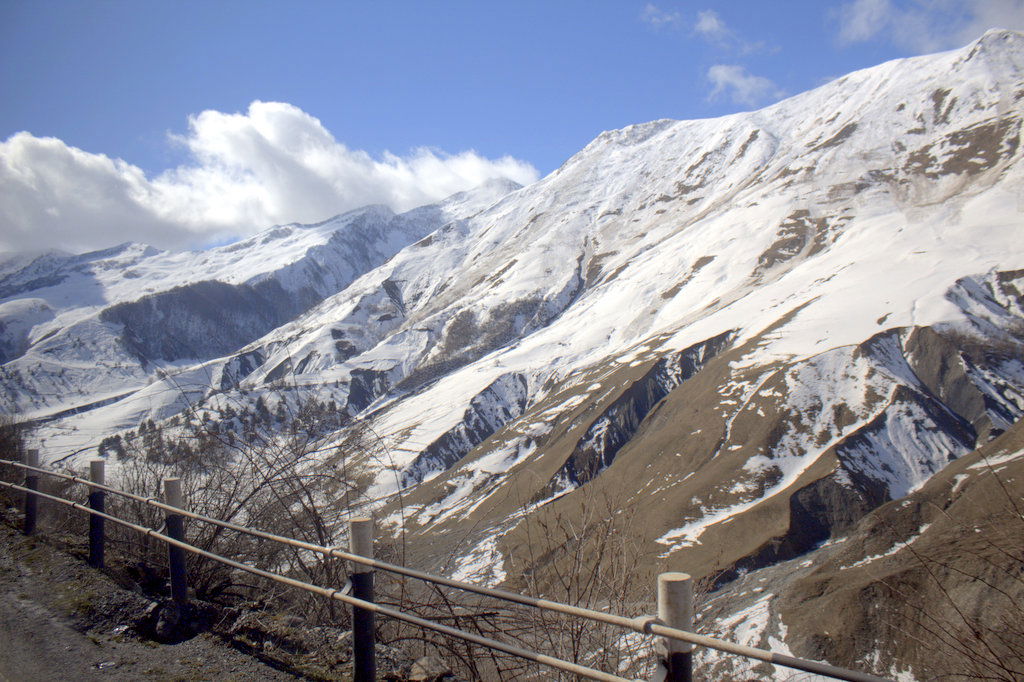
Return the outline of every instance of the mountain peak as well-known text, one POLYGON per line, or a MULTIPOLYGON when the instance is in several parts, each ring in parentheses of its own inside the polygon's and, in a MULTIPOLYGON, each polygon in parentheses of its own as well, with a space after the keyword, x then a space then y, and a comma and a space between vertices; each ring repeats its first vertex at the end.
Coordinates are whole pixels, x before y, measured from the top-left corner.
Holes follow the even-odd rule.
POLYGON ((630 125, 620 129, 604 131, 596 138, 592 144, 608 145, 613 144, 624 146, 631 146, 641 143, 678 122, 672 119, 659 119, 643 123, 630 125))
POLYGON ((76 262, 88 262, 120 257, 125 257, 133 259, 138 259, 148 257, 160 253, 158 249, 149 245, 137 242, 126 241, 115 246, 103 249, 88 252, 70 257, 76 262))
POLYGON ((1024 33, 1014 30, 999 28, 993 28, 986 31, 980 38, 975 41, 978 44, 987 44, 1010 43, 1015 42, 1020 43, 1024 43, 1024 33))
POLYGON ((513 180, 502 176, 490 178, 474 189, 484 189, 494 191, 500 191, 511 192, 522 188, 523 185, 513 180))
POLYGON ((987 63, 1002 63, 1013 69, 1020 69, 1024 63, 1021 57, 1024 52, 1024 33, 1006 29, 989 29, 980 38, 961 49, 966 53, 963 58, 963 62, 971 62, 980 58, 987 63))

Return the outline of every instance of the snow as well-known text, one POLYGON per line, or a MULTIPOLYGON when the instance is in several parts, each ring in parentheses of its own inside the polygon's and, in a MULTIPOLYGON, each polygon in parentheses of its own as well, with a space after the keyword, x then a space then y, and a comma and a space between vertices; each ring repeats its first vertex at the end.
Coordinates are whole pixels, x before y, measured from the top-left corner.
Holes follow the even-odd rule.
POLYGON ((74 256, 52 252, 33 258, 9 258, 0 285, 0 357, 6 344, 18 356, 3 368, 31 378, 26 388, 41 397, 31 402, 22 396, 16 408, 25 415, 42 418, 94 400, 95 390, 86 377, 76 376, 73 392, 55 390, 37 369, 47 363, 57 366, 45 371, 75 370, 73 351, 86 362, 113 356, 132 378, 117 389, 126 392, 144 383, 147 374, 137 359, 120 350, 120 329, 97 321, 98 313, 110 306, 203 281, 217 281, 232 285, 254 285, 273 278, 287 293, 313 289, 326 296, 345 287, 365 271, 379 265, 401 248, 425 236, 451 218, 474 214, 507 193, 511 185, 493 181, 473 192, 459 194, 438 205, 419 208, 397 216, 385 207, 373 206, 352 211, 319 224, 276 226, 244 241, 204 251, 163 252, 144 245, 127 243, 110 249, 74 256))
POLYGON ((450 574, 451 579, 469 582, 489 587, 493 587, 500 584, 506 579, 507 575, 503 568, 503 558, 497 547, 498 538, 495 534, 486 537, 472 548, 469 552, 462 555, 457 569, 450 574))
POLYGON ((932 418, 919 404, 911 402, 895 402, 888 408, 883 428, 867 434, 858 442, 847 447, 845 453, 849 467, 887 485, 891 499, 898 499, 921 487, 935 473, 953 459, 970 451, 971 446, 955 439, 942 430, 928 428, 932 418))
POLYGON ((764 632, 768 625, 770 617, 769 605, 774 595, 766 594, 754 602, 748 607, 714 624, 717 630, 731 633, 733 642, 744 646, 759 647, 764 632))
MULTIPOLYGON (((1024 179, 1019 153, 972 173, 913 170, 915 160, 934 152, 934 170, 958 154, 951 135, 1022 112, 1009 96, 1022 83, 1024 38, 1011 36, 1008 50, 995 40, 940 55, 898 61, 855 73, 757 112, 697 121, 658 121, 604 133, 545 179, 522 189, 500 182, 397 216, 382 207, 367 207, 316 225, 278 225, 246 241, 202 252, 170 253, 131 243, 81 257, 52 253, 0 263, 0 346, 16 356, 3 364, 4 393, 27 417, 44 418, 109 400, 114 402, 44 424, 39 435, 51 460, 86 449, 103 437, 145 419, 171 416, 187 400, 209 405, 240 352, 260 360, 236 379, 254 395, 274 389, 275 381, 313 392, 328 387, 341 403, 359 372, 374 372, 378 385, 358 416, 388 445, 391 461, 369 463, 374 498, 387 499, 427 448, 463 426, 474 400, 502 377, 522 376, 525 408, 510 409, 514 391, 497 391, 479 408, 500 433, 485 452, 450 452, 455 464, 422 467, 423 480, 437 486, 432 503, 415 509, 415 523, 455 522, 486 507, 507 472, 528 465, 554 426, 618 387, 608 378, 618 369, 648 367, 662 357, 730 331, 746 353, 729 365, 733 376, 721 388, 727 429, 718 456, 743 454, 731 431, 737 416, 748 411, 792 425, 774 449, 752 455, 723 486, 738 499, 706 507, 657 539, 670 551, 699 542, 706 530, 791 489, 826 452, 877 419, 877 429, 843 454, 846 466, 884 482, 893 498, 908 493, 970 445, 928 428, 933 416, 919 403, 895 400, 897 388, 922 388, 904 358, 905 334, 895 331, 873 343, 871 354, 858 348, 881 332, 923 325, 972 328, 994 335, 1019 318, 1014 300, 984 293, 995 272, 1024 268, 1019 205, 1024 179), (274 281, 290 294, 313 289, 321 303, 227 357, 144 364, 119 340, 126 330, 98 319, 102 309, 207 279, 240 286, 274 281), (939 87, 950 89, 948 122, 936 119, 931 95, 939 87), (755 484, 776 469, 780 478, 767 488, 755 484)), ((992 370, 967 367, 968 376, 990 398, 993 423, 1004 425, 1024 412, 1024 364, 1017 359, 992 370)), ((479 541, 463 569, 486 572, 498 559, 494 538, 479 541)))
POLYGON ((908 546, 920 538, 931 525, 929 522, 920 527, 916 533, 895 544, 883 553, 864 557, 864 558, 848 566, 844 566, 843 569, 853 568, 866 565, 888 556, 892 556, 908 546))
POLYGON ((978 462, 973 464, 968 467, 969 470, 996 470, 1008 463, 1016 460, 1024 456, 1024 450, 1012 451, 1005 450, 990 457, 983 458, 978 462))
MULTIPOLYGON (((774 653, 789 656, 794 655, 786 643, 788 628, 771 606, 774 595, 766 592, 746 606, 709 624, 711 629, 709 634, 741 645, 768 650, 774 653)), ((696 655, 698 669, 709 671, 718 679, 747 678, 753 675, 746 667, 754 665, 755 661, 705 648, 697 648, 696 655)), ((757 679, 791 680, 796 673, 791 669, 776 665, 768 678, 758 675, 757 679)), ((806 673, 798 673, 798 679, 810 682, 823 682, 829 678, 806 673)))
MULTIPOLYGON (((742 386, 736 383, 735 389, 742 391, 741 405, 726 421, 726 436, 721 443, 728 443, 732 422, 754 396, 785 398, 795 421, 792 428, 787 429, 771 453, 753 455, 746 462, 729 489, 737 494, 749 493, 737 503, 721 507, 704 508, 700 517, 664 533, 656 541, 670 548, 660 556, 667 557, 672 551, 698 543, 708 528, 751 510, 771 498, 789 489, 812 464, 854 430, 873 419, 888 403, 873 404, 868 398, 872 390, 881 391, 888 387, 886 377, 874 369, 879 366, 866 356, 857 356, 851 348, 841 348, 823 353, 784 372, 785 397, 775 389, 763 389, 765 383, 778 375, 771 367, 753 382, 742 386), (759 494, 754 481, 770 470, 778 472, 778 480, 759 494), (860 418, 842 427, 838 422, 836 407, 840 405, 860 418), (828 385, 828 392, 820 390, 828 385)), ((735 445, 725 451, 736 450, 735 445)))
POLYGON ((451 493, 433 504, 424 506, 414 514, 408 514, 407 519, 422 526, 426 526, 448 520, 466 518, 487 501, 492 494, 499 492, 501 475, 510 473, 513 469, 531 456, 536 450, 536 444, 530 439, 522 438, 505 447, 494 451, 482 458, 453 470, 449 484, 453 487, 451 493))
MULTIPOLYGON (((440 436, 458 425, 471 400, 500 376, 498 366, 485 367, 472 367, 445 377, 430 392, 411 397, 396 404, 381 417, 376 426, 395 453, 395 465, 405 467, 413 461, 418 453, 440 436)), ((372 497, 384 497, 396 491, 393 482, 386 477, 384 481, 377 481, 371 493, 372 497)))

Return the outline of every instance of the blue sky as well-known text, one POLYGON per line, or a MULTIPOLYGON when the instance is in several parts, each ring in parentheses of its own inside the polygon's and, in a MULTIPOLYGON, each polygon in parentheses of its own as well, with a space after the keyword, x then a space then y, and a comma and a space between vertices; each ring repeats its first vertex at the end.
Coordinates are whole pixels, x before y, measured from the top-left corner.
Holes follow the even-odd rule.
POLYGON ((749 2, 715 0, 491 2, 257 2, 0 0, 0 249, 62 247, 77 251, 132 239, 167 247, 191 247, 242 235, 278 222, 318 220, 365 203, 387 203, 400 211, 503 173, 524 183, 553 170, 603 130, 659 118, 702 118, 757 108, 855 70, 894 58, 959 47, 991 27, 1024 29, 1024 0, 880 0, 749 2))

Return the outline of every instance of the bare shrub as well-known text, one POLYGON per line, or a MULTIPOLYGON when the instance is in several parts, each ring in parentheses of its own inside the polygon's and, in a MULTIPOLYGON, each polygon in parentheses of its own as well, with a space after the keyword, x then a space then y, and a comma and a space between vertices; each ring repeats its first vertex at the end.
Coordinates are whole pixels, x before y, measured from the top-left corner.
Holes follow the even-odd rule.
MULTIPOLYGON (((14 415, 0 413, 0 458, 15 461, 21 461, 24 454, 25 428, 14 415)), ((24 480, 24 472, 16 467, 9 465, 0 465, 0 480, 15 483, 19 483, 24 480)), ((4 487, 0 492, 0 501, 7 505, 13 505, 16 496, 4 487)))
MULTIPOLYGON (((595 495, 585 488, 577 492, 583 496, 577 507, 570 512, 560 511, 552 515, 534 514, 523 520, 527 540, 524 547, 509 556, 507 564, 514 574, 521 573, 527 592, 569 604, 630 617, 652 614, 655 610, 653 599, 656 582, 656 562, 634 531, 639 508, 635 499, 624 500, 605 495, 595 495)), ((636 677, 649 674, 650 638, 631 633, 618 627, 540 610, 529 610, 527 614, 539 647, 571 662, 636 677)))
MULTIPOLYGON (((160 499, 163 478, 180 477, 187 507, 195 513, 324 546, 340 545, 345 520, 363 502, 361 489, 347 463, 346 451, 336 447, 322 419, 342 420, 343 415, 326 415, 327 406, 309 400, 290 411, 282 404, 276 416, 260 410, 249 412, 239 410, 213 415, 206 410, 184 425, 162 427, 145 421, 135 433, 105 445, 109 452, 116 452, 118 460, 117 486, 133 494, 160 499)), ((265 570, 283 573, 320 585, 343 585, 347 576, 341 561, 326 560, 319 554, 254 537, 207 523, 186 521, 187 540, 200 548, 265 570)), ((250 600, 279 609, 292 608, 309 620, 334 620, 339 616, 336 603, 277 586, 212 561, 189 556, 189 582, 199 598, 223 602, 250 600)), ((139 561, 163 573, 166 551, 164 543, 131 531, 114 531, 114 541, 139 561)), ((108 507, 116 514, 141 525, 158 528, 163 524, 164 511, 122 498, 108 497, 108 507)))
MULTIPOLYGON (((631 528, 639 522, 637 505, 582 490, 578 509, 552 514, 525 514, 518 529, 522 544, 508 549, 504 566, 510 577, 508 587, 534 596, 629 617, 653 613, 656 572, 631 528)), ((618 627, 496 600, 410 580, 401 603, 402 609, 457 628, 583 665, 627 676, 642 677, 651 673, 652 639, 618 627)), ((460 679, 492 680, 573 680, 576 676, 454 638, 399 623, 385 626, 388 639, 422 655, 441 654, 460 679)), ((394 588, 384 588, 380 599, 390 599, 394 588)))

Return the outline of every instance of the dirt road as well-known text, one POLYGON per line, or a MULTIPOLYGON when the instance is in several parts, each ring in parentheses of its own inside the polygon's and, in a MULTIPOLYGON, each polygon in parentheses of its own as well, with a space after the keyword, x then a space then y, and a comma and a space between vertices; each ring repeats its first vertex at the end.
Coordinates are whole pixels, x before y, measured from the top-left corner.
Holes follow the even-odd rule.
POLYGON ((144 597, 121 589, 102 573, 89 569, 82 561, 56 550, 44 540, 24 537, 11 526, 0 522, 0 682, 31 682, 37 680, 72 680, 86 682, 94 680, 293 680, 297 678, 274 669, 230 647, 212 635, 201 635, 177 645, 159 644, 136 637, 129 629, 130 616, 146 605, 144 597))

